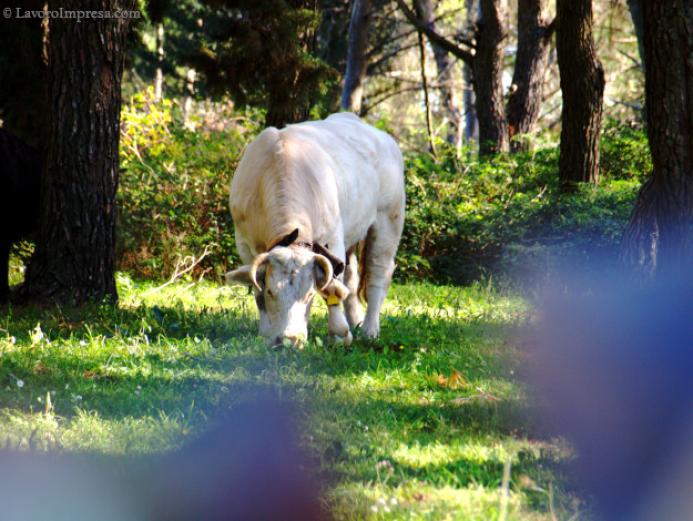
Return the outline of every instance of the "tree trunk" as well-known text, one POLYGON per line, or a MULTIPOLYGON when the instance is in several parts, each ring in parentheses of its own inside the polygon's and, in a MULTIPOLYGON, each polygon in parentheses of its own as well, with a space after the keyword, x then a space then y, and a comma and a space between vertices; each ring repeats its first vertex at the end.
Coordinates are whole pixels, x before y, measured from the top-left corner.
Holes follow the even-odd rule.
POLYGON ((671 276, 690 276, 693 262, 693 82, 693 6, 687 0, 674 0, 666 3, 647 2, 643 5, 647 119, 649 141, 653 162, 653 174, 641 189, 623 241, 622 260, 642 276, 653 276, 665 273, 671 276))
MULTIPOLYGON (((431 41, 431 46, 434 56, 438 75, 437 80, 441 101, 441 105, 445 110, 445 116, 448 122, 447 142, 459 147, 461 140, 461 129, 462 125, 460 112, 455 98, 452 72, 453 64, 447 51, 438 45, 431 41)), ((417 11, 425 24, 433 30, 436 31, 434 12, 433 6, 431 0, 416 0, 417 11)))
POLYGON ((591 0, 557 0, 557 52, 563 101, 559 169, 559 181, 564 190, 573 189, 578 182, 597 183, 599 166, 599 138, 602 116, 604 84, 604 71, 597 56, 592 36, 592 11, 591 0))
MULTIPOLYGON (((476 110, 476 101, 474 93, 474 88, 473 71, 471 65, 465 62, 463 66, 463 71, 464 91, 463 100, 465 124, 465 140, 469 145, 473 142, 478 142, 479 128, 476 110)), ((465 0, 466 18, 468 32, 476 32, 476 24, 478 20, 478 14, 480 7, 477 0, 465 0)))
POLYGON ((627 0, 627 2, 633 23, 638 44, 640 59, 644 66, 645 57, 644 42, 644 22, 642 6, 642 0, 627 0))
POLYGON ((418 39, 420 62, 420 69, 422 81, 422 87, 424 96, 425 112, 425 116, 429 148, 429 152, 434 156, 436 155, 435 145, 432 124, 432 119, 426 73, 425 47, 423 35, 420 31, 418 34, 418 39))
POLYGON ((267 105, 268 107, 265 119, 265 125, 278 128, 282 128, 288 124, 296 123, 307 120, 309 116, 309 108, 298 102, 295 95, 294 97, 288 88, 283 91, 276 89, 270 93, 267 105))
POLYGON ((159 22, 156 27, 156 37, 157 59, 157 65, 155 73, 155 77, 154 94, 155 100, 160 101, 163 96, 163 75, 164 53, 164 29, 163 22, 159 22))
POLYGON ((529 141, 521 136, 531 133, 539 116, 543 92, 543 86, 548 54, 550 38, 552 32, 550 23, 544 18, 547 0, 518 0, 518 44, 512 85, 507 107, 508 127, 511 150, 516 151, 529 149, 529 141))
POLYGON ((342 109, 359 113, 361 108, 367 64, 367 54, 368 38, 372 8, 371 0, 353 0, 352 12, 349 27, 347 61, 341 103, 342 109))
MULTIPOLYGON (((79 304, 108 297, 115 301, 117 297, 114 274, 115 264, 115 200, 119 170, 119 130, 121 102, 121 82, 127 25, 126 19, 93 20, 79 23, 72 19, 51 19, 50 24, 49 63, 49 118, 48 151, 41 195, 42 200, 38 242, 35 254, 29 264, 23 296, 42 302, 47 298, 65 304, 79 304)), ((115 3, 95 0, 88 2, 72 0, 63 2, 64 10, 92 10, 135 9, 135 1, 115 3)))
POLYGON ((481 0, 481 18, 477 24, 476 53, 472 62, 474 79, 477 115, 479 122, 479 155, 489 155, 508 150, 508 132, 502 82, 503 58, 503 43, 506 37, 506 30, 503 23, 504 15, 502 4, 502 0, 481 0))

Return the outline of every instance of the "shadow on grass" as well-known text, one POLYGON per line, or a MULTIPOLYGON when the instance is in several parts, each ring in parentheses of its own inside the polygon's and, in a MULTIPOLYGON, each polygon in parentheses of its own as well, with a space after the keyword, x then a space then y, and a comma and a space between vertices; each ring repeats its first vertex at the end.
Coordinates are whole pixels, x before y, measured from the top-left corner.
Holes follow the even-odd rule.
MULTIPOLYGON (((486 337, 500 338, 503 328, 496 323, 424 316, 384 316, 382 336, 378 341, 359 340, 350 348, 311 345, 302 352, 291 350, 270 351, 256 336, 257 320, 249 313, 223 309, 188 310, 180 306, 141 306, 135 307, 96 306, 80 310, 13 308, 0 311, 0 334, 15 338, 15 345, 2 354, 0 369, 0 406, 27 412, 41 411, 45 403, 38 401, 51 391, 55 412, 68 419, 79 409, 94 411, 104 418, 140 417, 186 410, 192 402, 207 417, 231 403, 238 389, 261 385, 278 386, 290 394, 319 377, 355 377, 371 372, 408 372, 418 363, 429 373, 461 370, 466 378, 486 378, 497 372, 500 363, 492 352, 479 348, 475 343, 486 337), (299 373, 302 377, 286 376, 283 371, 299 373)), ((510 432, 521 424, 511 407, 503 403, 489 407, 472 404, 463 407, 369 403, 363 407, 377 411, 392 409, 406 421, 424 423, 424 429, 436 429, 429 416, 477 431, 510 432)), ((314 317, 311 337, 326 338, 326 329, 324 317, 314 317)))

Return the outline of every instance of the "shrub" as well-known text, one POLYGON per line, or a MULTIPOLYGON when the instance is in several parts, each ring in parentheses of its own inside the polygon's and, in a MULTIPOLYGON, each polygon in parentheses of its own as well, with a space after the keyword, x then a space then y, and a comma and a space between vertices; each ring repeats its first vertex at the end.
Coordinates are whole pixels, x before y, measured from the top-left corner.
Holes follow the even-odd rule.
POLYGON ((162 278, 169 276, 184 257, 198 257, 209 247, 212 253, 199 264, 197 273, 212 270, 217 276, 238 260, 233 242, 233 230, 228 205, 228 186, 244 146, 259 128, 254 118, 227 111, 226 118, 217 116, 212 124, 199 113, 193 120, 193 125, 184 125, 179 108, 167 99, 156 103, 151 90, 135 95, 123 109, 121 144, 121 176, 118 196, 119 210, 119 268, 147 277, 162 278))
POLYGON ((598 186, 584 185, 574 194, 561 194, 558 190, 558 149, 544 148, 535 152, 480 160, 473 157, 458 162, 450 152, 436 162, 427 154, 408 156, 406 165, 408 204, 404 236, 399 256, 399 276, 405 278, 426 278, 444 282, 465 283, 483 276, 501 272, 524 278, 563 262, 597 256, 613 260, 642 178, 642 172, 636 175, 636 168, 648 169, 650 155, 644 155, 647 146, 642 134, 623 135, 616 132, 604 136, 604 146, 611 154, 604 177, 598 186), (619 162, 615 155, 619 149, 622 156, 619 162), (623 142, 631 143, 626 147, 618 147, 623 142))
POLYGON ((652 169, 652 164, 647 135, 644 129, 636 126, 625 124, 610 118, 605 124, 600 143, 600 172, 603 177, 610 179, 642 179, 643 175, 649 173, 652 169))
MULTIPOLYGON (((613 259, 643 176, 651 167, 646 137, 642 131, 610 122, 602 138, 602 180, 598 186, 583 186, 574 194, 559 194, 557 181, 558 149, 548 146, 532 152, 480 160, 467 149, 459 160, 454 150, 441 149, 437 160, 425 153, 405 153, 407 205, 405 228, 399 252, 397 276, 401 279, 423 278, 440 282, 466 283, 482 276, 502 272, 524 277, 536 271, 544 271, 567 259, 584 259, 597 254, 613 259)), ((179 110, 171 101, 154 102, 150 91, 136 95, 123 110, 122 169, 120 192, 119 267, 150 278, 169 277, 183 257, 198 256, 209 246, 212 252, 197 266, 195 275, 208 272, 216 278, 239 261, 234 245, 233 228, 228 206, 228 186, 245 144, 259 132, 261 118, 256 114, 240 114, 227 107, 216 107, 196 119, 197 130, 186 127, 179 110)))

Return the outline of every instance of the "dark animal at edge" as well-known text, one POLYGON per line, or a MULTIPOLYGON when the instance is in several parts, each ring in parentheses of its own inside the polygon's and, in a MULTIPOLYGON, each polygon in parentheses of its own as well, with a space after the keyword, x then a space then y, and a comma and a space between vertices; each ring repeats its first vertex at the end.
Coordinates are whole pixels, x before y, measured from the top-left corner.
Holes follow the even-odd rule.
POLYGON ((0 127, 0 303, 9 300, 9 283, 8 278, 10 249, 13 243, 31 236, 38 228, 40 205, 40 186, 42 163, 39 153, 33 148, 4 129, 0 127))

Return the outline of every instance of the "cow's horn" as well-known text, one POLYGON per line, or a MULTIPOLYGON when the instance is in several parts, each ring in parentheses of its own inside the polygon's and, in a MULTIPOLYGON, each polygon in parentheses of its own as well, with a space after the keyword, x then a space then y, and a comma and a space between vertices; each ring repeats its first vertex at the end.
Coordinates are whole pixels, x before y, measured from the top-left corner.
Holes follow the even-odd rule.
POLYGON ((332 265, 328 259, 324 256, 316 253, 315 257, 315 261, 323 270, 325 274, 325 282, 322 286, 318 288, 320 292, 324 291, 327 286, 331 281, 333 277, 333 270, 332 265))
POLYGON ((259 268, 263 263, 267 261, 268 257, 268 253, 263 253, 255 257, 251 265, 249 277, 256 289, 261 292, 263 291, 256 278, 257 272, 259 268))

